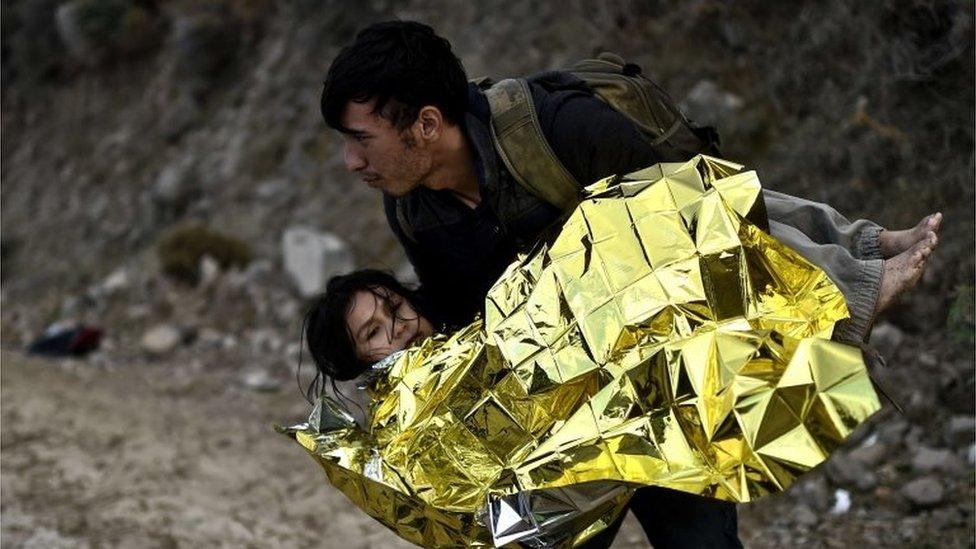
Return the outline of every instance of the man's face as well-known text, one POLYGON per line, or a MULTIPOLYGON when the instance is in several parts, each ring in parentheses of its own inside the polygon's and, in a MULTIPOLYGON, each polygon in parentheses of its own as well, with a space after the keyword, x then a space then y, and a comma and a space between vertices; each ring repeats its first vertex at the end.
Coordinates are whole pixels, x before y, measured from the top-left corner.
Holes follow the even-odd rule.
POLYGON ((426 153, 424 145, 414 134, 417 123, 399 132, 392 122, 373 112, 374 101, 362 103, 352 101, 347 104, 340 123, 349 132, 343 132, 345 165, 348 170, 358 173, 366 184, 393 196, 403 196, 419 185, 429 172, 431 167, 430 155, 426 153))

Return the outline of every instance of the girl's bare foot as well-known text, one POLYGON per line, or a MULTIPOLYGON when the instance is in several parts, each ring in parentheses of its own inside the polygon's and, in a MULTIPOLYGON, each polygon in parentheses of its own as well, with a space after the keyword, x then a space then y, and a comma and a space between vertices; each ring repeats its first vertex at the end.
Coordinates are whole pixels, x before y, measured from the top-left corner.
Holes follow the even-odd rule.
POLYGON ((897 231, 882 231, 879 236, 879 245, 883 259, 892 258, 904 252, 925 238, 928 233, 938 234, 943 217, 939 211, 924 217, 914 228, 897 231))
POLYGON ((884 261, 884 268, 875 313, 878 313, 886 309, 903 293, 915 286, 924 271, 927 260, 938 243, 938 238, 934 231, 928 231, 923 237, 908 249, 891 258, 884 261))

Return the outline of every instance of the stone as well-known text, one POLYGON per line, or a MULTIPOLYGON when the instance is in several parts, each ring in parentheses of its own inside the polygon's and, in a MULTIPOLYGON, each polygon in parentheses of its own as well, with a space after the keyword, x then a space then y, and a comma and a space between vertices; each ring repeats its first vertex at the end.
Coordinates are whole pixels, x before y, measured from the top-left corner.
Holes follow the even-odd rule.
POLYGON ((205 327, 200 330, 197 339, 198 345, 214 349, 222 348, 222 343, 224 338, 224 334, 212 328, 205 327))
POLYGON ((801 503, 795 507, 792 512, 793 518, 796 524, 809 528, 815 526, 819 521, 818 517, 809 506, 801 503))
POLYGON ((193 192, 191 177, 189 168, 182 164, 173 164, 165 166, 155 180, 151 193, 154 201, 162 205, 179 208, 185 206, 189 201, 193 192))
POLYGON ((888 454, 888 448, 886 444, 877 440, 877 435, 872 435, 873 443, 863 445, 850 451, 849 454, 851 458, 869 467, 872 467, 883 461, 888 454))
POLYGON ((201 256, 199 269, 200 277, 198 285, 204 288, 210 287, 216 281, 220 274, 221 269, 218 261, 208 254, 201 256))
POLYGON ((61 303, 59 316, 67 318, 79 316, 82 312, 84 304, 82 298, 75 296, 68 296, 61 303))
POLYGON ((252 353, 269 353, 277 355, 284 348, 284 343, 276 331, 269 329, 255 329, 247 332, 246 337, 250 346, 252 353))
POLYGON ((120 268, 112 273, 101 283, 100 288, 103 293, 107 295, 111 295, 125 290, 130 286, 130 282, 128 273, 124 268, 120 268))
POLYGON ((879 442, 886 444, 890 446, 898 446, 902 441, 909 428, 909 424, 901 417, 896 417, 885 422, 879 426, 877 432, 879 442))
POLYGON ((901 329, 888 322, 882 322, 874 327, 870 335, 870 345, 875 348, 888 360, 892 358, 897 350, 904 340, 905 336, 901 329))
POLYGON ((936 506, 943 501, 944 495, 944 490, 943 486, 939 480, 935 478, 926 476, 912 481, 902 487, 901 492, 904 497, 915 507, 924 508, 936 506))
POLYGON ((906 417, 916 423, 924 422, 932 418, 940 406, 936 401, 935 394, 931 391, 923 389, 918 389, 913 391, 907 403, 904 405, 906 417))
POLYGON ((259 259, 250 262, 244 271, 247 285, 252 285, 271 286, 277 281, 277 277, 273 270, 273 265, 271 261, 266 259, 259 259))
POLYGON ((923 473, 927 473, 935 471, 950 472, 959 470, 962 466, 958 458, 951 450, 943 448, 936 449, 923 446, 916 449, 912 457, 912 467, 916 472, 923 473))
POLYGON ((696 83, 680 103, 681 110, 691 119, 700 124, 722 127, 726 126, 725 122, 731 119, 744 105, 744 101, 738 96, 719 87, 715 82, 705 79, 696 83))
POLYGON ((822 512, 829 509, 832 502, 831 495, 826 482, 822 475, 809 475, 811 478, 803 477, 801 480, 792 490, 803 503, 817 512, 822 512))
POLYGON ((853 486, 860 490, 871 490, 877 485, 877 479, 873 472, 863 463, 852 457, 849 453, 843 452, 837 452, 829 458, 826 469, 828 477, 837 485, 846 486, 853 486))
POLYGON ((960 360, 957 360, 950 363, 952 370, 958 373, 960 377, 971 377, 976 367, 976 362, 970 359, 964 359, 960 360))
POLYGON ((152 313, 152 308, 149 304, 143 303, 138 303, 129 306, 126 311, 126 317, 130 320, 141 320, 149 317, 152 313))
POLYGON ((281 383, 272 376, 266 370, 260 369, 254 369, 244 373, 242 380, 243 384, 249 389, 260 392, 272 392, 281 389, 281 383))
POLYGON ((300 309, 300 304, 289 296, 275 302, 274 311, 275 317, 280 321, 286 324, 290 324, 294 322, 295 319, 300 317, 303 313, 300 309))
POLYGON ((952 417, 947 424, 945 432, 946 442, 953 447, 961 447, 976 440, 976 417, 969 415, 958 415, 952 417))
POLYGON ((294 187, 285 179, 273 179, 260 183, 255 189, 255 194, 258 199, 265 201, 286 201, 292 197, 295 193, 294 187))
POLYGON ((333 276, 350 272, 355 267, 352 254, 347 244, 340 238, 332 233, 316 231, 308 228, 294 227, 285 231, 282 238, 284 268, 303 298, 310 298, 324 291, 326 283, 333 276))
POLYGON ((55 24, 59 37, 72 58, 83 65, 93 66, 107 60, 143 53, 158 46, 161 41, 163 26, 151 12, 133 2, 121 0, 71 0, 59 6, 55 14, 55 24))
POLYGON ((182 338, 180 330, 168 324, 161 324, 153 327, 146 331, 143 336, 141 342, 142 348, 151 355, 160 356, 170 353, 180 345, 182 338))
POLYGON ((101 60, 103 53, 99 43, 93 40, 84 30, 82 22, 85 3, 78 0, 72 0, 59 6, 55 13, 55 23, 59 37, 66 48, 70 56, 80 63, 94 64, 101 60))
POLYGON ((842 489, 837 489, 834 494, 834 504, 830 511, 831 514, 838 515, 847 513, 851 507, 850 493, 846 490, 842 489))
POLYGON ((176 141, 181 137, 199 121, 202 115, 202 110, 196 99, 190 93, 180 93, 176 100, 166 107, 160 120, 160 132, 168 141, 176 141))
POLYGON ((903 438, 904 446, 910 449, 919 446, 927 431, 918 426, 911 426, 905 434, 903 438))

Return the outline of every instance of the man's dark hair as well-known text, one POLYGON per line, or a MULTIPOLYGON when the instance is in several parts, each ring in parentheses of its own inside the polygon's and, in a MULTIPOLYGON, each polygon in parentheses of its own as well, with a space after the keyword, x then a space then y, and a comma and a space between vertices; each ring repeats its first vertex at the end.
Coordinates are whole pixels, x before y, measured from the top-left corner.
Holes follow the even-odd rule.
POLYGON ((430 26, 410 21, 388 21, 370 25, 359 32, 352 44, 343 48, 330 67, 324 85, 321 101, 321 110, 327 125, 340 131, 349 131, 341 125, 341 117, 345 107, 350 101, 361 102, 375 101, 374 112, 391 121, 398 130, 403 130, 415 121, 421 108, 428 105, 436 106, 448 122, 459 124, 467 107, 467 77, 459 60, 452 52, 450 42, 436 35, 430 26))

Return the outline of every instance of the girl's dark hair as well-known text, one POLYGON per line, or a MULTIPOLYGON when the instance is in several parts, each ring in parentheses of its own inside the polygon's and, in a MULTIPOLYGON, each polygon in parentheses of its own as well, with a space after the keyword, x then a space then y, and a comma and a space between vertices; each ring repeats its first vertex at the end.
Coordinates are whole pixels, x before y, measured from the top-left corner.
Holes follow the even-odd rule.
POLYGON ((459 60, 453 53, 449 41, 435 34, 431 27, 418 22, 394 20, 371 25, 361 30, 351 44, 343 48, 330 67, 324 85, 321 101, 321 111, 327 125, 340 131, 348 131, 341 125, 341 117, 346 106, 350 101, 361 102, 375 100, 374 112, 391 121, 398 130, 403 130, 415 121, 421 108, 428 105, 437 107, 447 121, 457 124, 462 120, 468 104, 468 87, 466 74, 459 60))
MULTIPOLYGON (((366 290, 375 293, 380 300, 387 297, 376 292, 385 288, 405 298, 419 314, 423 314, 418 294, 405 286, 388 272, 372 269, 365 269, 331 278, 327 284, 326 291, 314 300, 304 317, 302 332, 308 351, 316 365, 316 374, 311 384, 303 391, 310 402, 321 392, 327 379, 333 382, 352 380, 365 371, 369 364, 357 358, 352 338, 347 325, 346 316, 353 302, 353 298, 357 292, 366 290)), ((299 358, 299 370, 302 364, 299 358)))

